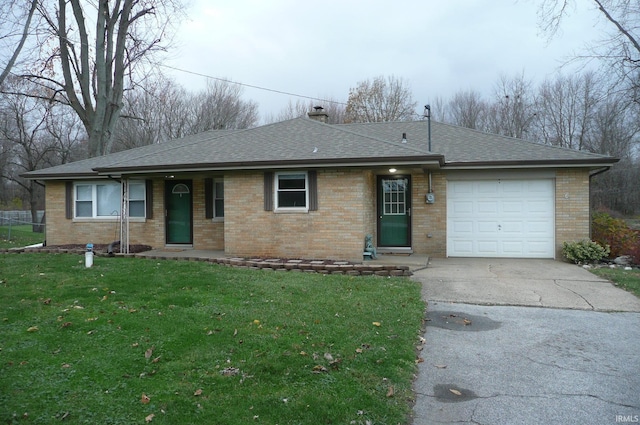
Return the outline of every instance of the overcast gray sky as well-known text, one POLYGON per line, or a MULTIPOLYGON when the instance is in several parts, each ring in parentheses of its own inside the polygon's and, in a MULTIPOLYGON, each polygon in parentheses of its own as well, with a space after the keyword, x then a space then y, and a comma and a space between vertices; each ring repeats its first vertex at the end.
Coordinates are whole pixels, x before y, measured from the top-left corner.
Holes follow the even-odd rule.
MULTIPOLYGON (((514 76, 524 72, 525 77, 537 82, 551 75, 574 53, 582 51, 585 43, 597 39, 604 28, 597 11, 585 0, 577 1, 583 9, 574 10, 558 35, 550 41, 538 30, 537 0, 311 0, 195 0, 188 19, 178 32, 176 52, 166 64, 194 72, 270 89, 315 97, 329 97, 346 102, 349 89, 359 81, 381 75, 393 75, 404 79, 412 89, 413 97, 421 107, 439 97, 447 98, 459 90, 473 89, 489 95, 500 75, 514 76)), ((246 87, 243 96, 259 103, 262 117, 280 112, 290 100, 294 102, 299 98, 246 87)), ((206 78, 174 71, 169 71, 181 84, 194 91, 206 86, 206 78)))

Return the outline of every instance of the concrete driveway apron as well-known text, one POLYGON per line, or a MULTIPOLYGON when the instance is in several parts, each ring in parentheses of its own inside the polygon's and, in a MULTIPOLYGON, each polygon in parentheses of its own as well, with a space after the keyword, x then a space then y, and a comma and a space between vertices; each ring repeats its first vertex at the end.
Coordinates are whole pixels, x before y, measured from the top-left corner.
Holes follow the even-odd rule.
POLYGON ((640 299, 577 266, 551 260, 466 259, 432 259, 428 268, 415 273, 413 278, 423 283, 423 299, 428 301, 425 342, 415 386, 414 425, 455 423, 464 424, 599 424, 640 423, 640 299))

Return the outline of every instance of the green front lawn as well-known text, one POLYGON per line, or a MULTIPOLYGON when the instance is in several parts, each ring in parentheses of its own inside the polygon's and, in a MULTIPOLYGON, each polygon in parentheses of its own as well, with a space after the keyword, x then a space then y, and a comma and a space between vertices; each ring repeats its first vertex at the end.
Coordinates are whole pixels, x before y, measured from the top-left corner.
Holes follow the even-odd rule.
POLYGON ((595 274, 601 277, 609 280, 615 283, 615 285, 635 294, 636 296, 640 297, 640 269, 626 270, 619 268, 612 269, 610 268, 595 268, 590 270, 595 274))
POLYGON ((403 278, 330 276, 302 273, 245 270, 198 262, 96 257, 93 268, 84 268, 84 257, 76 254, 0 254, 0 423, 138 424, 389 424, 408 423, 413 398, 412 381, 416 368, 416 352, 425 305, 421 300, 419 283, 403 278))
POLYGON ((17 225, 19 226, 12 225, 11 227, 7 226, 0 226, 0 248, 17 248, 38 243, 42 243, 44 241, 45 237, 44 233, 34 233, 31 225, 17 225))

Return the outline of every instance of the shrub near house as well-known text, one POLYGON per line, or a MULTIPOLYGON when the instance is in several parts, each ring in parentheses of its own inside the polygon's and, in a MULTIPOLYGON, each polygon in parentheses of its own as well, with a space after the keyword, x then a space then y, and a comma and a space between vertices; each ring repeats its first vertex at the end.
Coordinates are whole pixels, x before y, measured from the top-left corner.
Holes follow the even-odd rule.
POLYGON ((615 218, 606 213, 599 212, 594 214, 592 225, 593 240, 602 245, 606 245, 610 246, 610 258, 615 258, 621 256, 630 256, 634 264, 640 264, 640 232, 629 227, 624 220, 615 218))

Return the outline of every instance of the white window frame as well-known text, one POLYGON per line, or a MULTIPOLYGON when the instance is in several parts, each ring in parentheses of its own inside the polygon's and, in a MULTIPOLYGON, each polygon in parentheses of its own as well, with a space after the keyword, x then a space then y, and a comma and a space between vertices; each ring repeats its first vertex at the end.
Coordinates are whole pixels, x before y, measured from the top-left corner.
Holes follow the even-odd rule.
POLYGON ((276 172, 274 176, 274 203, 276 212, 309 212, 309 184, 308 173, 305 171, 297 171, 295 172, 276 172), (279 192, 295 191, 299 191, 302 189, 279 189, 279 185, 280 177, 287 176, 292 176, 295 175, 304 175, 305 187, 304 186, 305 198, 305 206, 301 207, 287 207, 279 205, 279 192))
MULTIPOLYGON (((121 183, 102 181, 76 181, 73 187, 73 216, 74 220, 116 220, 120 218, 121 200, 121 183), (98 186, 109 185, 116 186, 118 190, 118 201, 117 210, 113 210, 117 214, 103 215, 98 215, 98 186), (78 216, 78 202, 91 202, 91 216, 78 216), (78 200, 78 187, 87 186, 91 188, 91 200, 78 200)), ((144 181, 138 180, 133 180, 129 182, 129 191, 131 194, 131 185, 140 185, 142 188, 142 194, 141 199, 129 199, 129 212, 131 209, 131 202, 143 202, 143 216, 129 216, 135 220, 142 220, 146 219, 146 186, 144 181)))

